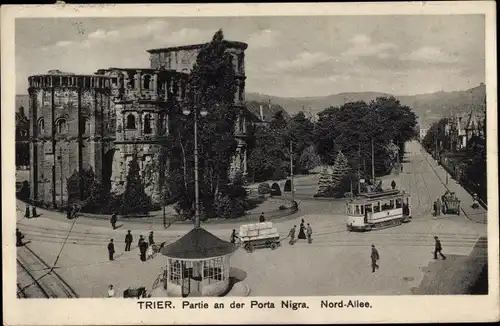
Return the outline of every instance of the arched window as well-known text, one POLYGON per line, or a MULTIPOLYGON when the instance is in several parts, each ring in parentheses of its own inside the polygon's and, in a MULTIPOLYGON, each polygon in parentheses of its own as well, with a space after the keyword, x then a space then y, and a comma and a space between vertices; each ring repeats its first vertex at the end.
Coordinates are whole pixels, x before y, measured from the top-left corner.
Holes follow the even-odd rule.
POLYGON ((67 124, 65 119, 58 119, 56 122, 56 131, 58 134, 62 134, 67 132, 67 124))
POLYGON ((38 134, 41 136, 45 135, 44 134, 44 119, 42 118, 41 117, 38 121, 38 134))
POLYGON ((144 118, 144 134, 146 134, 147 135, 152 133, 151 122, 151 117, 148 113, 144 118))
POLYGON ((126 129, 136 129, 136 125, 135 118, 133 114, 129 114, 127 117, 127 120, 126 129))
POLYGON ((144 89, 150 89, 151 77, 150 75, 145 75, 144 78, 144 89))

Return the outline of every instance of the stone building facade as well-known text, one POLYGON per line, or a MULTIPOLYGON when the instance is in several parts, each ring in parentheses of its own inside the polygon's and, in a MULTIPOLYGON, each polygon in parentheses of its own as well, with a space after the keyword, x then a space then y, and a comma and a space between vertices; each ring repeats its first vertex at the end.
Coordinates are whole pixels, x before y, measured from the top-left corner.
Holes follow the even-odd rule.
POLYGON ((46 75, 29 76, 30 133, 31 137, 30 148, 30 168, 32 172, 30 178, 32 200, 45 203, 59 204, 65 200, 67 189, 66 182, 74 172, 92 168, 98 176, 102 170, 102 157, 104 129, 103 125, 104 121, 103 117, 107 115, 110 109, 109 78, 104 76, 88 75, 77 75, 55 71, 49 71, 46 75))
MULTIPOLYGON (((43 75, 29 76, 30 133, 33 137, 30 142, 31 200, 57 206, 67 202, 67 180, 78 171, 92 169, 100 182, 113 193, 122 193, 125 189, 128 164, 135 153, 138 157, 147 194, 156 202, 160 202, 162 169, 168 168, 168 156, 164 144, 169 132, 169 123, 173 122, 170 113, 185 97, 189 75, 198 54, 205 44, 150 50, 151 68, 112 68, 98 70, 94 75, 77 75, 53 70, 43 75)), ((231 166, 231 174, 238 172, 246 173, 246 146, 249 115, 244 104, 244 51, 248 45, 243 43, 226 41, 233 60, 236 75, 237 91, 235 95, 235 108, 239 113, 235 128, 235 134, 239 145, 231 166)))
MULTIPOLYGON (((248 138, 251 122, 251 115, 245 105, 245 51, 247 47, 246 43, 230 41, 224 41, 226 44, 226 51, 231 55, 236 82, 236 89, 234 102, 235 110, 238 110, 238 116, 235 128, 235 135, 238 142, 238 146, 230 168, 230 174, 233 175, 240 171, 245 177, 247 174, 247 146, 248 138)), ((152 69, 167 70, 172 70, 189 74, 197 60, 197 56, 206 44, 191 45, 175 47, 152 49, 147 51, 150 55, 150 65, 152 69)))

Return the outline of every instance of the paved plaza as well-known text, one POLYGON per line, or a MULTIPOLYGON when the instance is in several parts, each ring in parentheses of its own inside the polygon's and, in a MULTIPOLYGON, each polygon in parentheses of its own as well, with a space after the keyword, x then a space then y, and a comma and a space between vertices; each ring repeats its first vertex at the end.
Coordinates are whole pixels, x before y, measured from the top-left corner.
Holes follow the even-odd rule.
MULTIPOLYGON (((299 212, 288 218, 281 218, 274 223, 283 239, 293 225, 299 225, 301 217, 313 227, 313 244, 301 239, 291 247, 286 239, 277 250, 261 249, 248 253, 241 249, 237 250, 231 258, 231 265, 246 274, 243 281, 251 290, 250 296, 287 296, 359 295, 422 294, 423 288, 432 293, 429 286, 441 294, 460 292, 467 286, 448 281, 462 270, 473 276, 479 271, 487 260, 485 250, 475 251, 474 268, 469 268, 468 258, 479 239, 486 236, 486 211, 482 208, 473 211, 471 196, 450 178, 447 186, 461 199, 463 211, 461 215, 432 216, 432 203, 445 192, 444 172, 422 149, 418 142, 407 143, 407 153, 404 163, 404 172, 391 178, 397 182, 398 187, 410 192, 412 196, 413 220, 409 223, 393 228, 365 233, 348 233, 345 226, 344 205, 343 201, 301 200, 299 212), (370 271, 370 247, 373 243, 380 253, 380 268, 375 274, 370 271), (433 261, 434 240, 435 234, 441 239, 444 254, 451 259, 433 261)), ((185 234, 192 226, 188 224, 174 224, 165 231, 160 221, 155 219, 141 223, 118 220, 118 229, 112 230, 108 220, 81 217, 76 220, 55 270, 83 297, 106 297, 108 284, 113 284, 118 294, 128 287, 143 286, 149 289, 165 264, 165 258, 161 254, 146 262, 140 261, 136 245, 141 233, 146 239, 150 230, 155 230, 155 242, 173 241, 185 234), (132 230, 134 240, 132 251, 124 252, 124 237, 128 229, 132 230), (112 237, 115 242, 115 261, 108 261, 106 245, 112 237)), ((54 262, 73 222, 58 213, 40 210, 41 216, 35 219, 24 219, 21 210, 17 212, 18 226, 31 242, 28 246, 50 264, 54 262)), ((231 223, 201 225, 221 239, 228 240, 232 229, 239 229, 241 222, 235 221, 231 223)), ((296 190, 300 193, 300 182, 296 190)), ((17 204, 22 209, 22 202, 17 204)))

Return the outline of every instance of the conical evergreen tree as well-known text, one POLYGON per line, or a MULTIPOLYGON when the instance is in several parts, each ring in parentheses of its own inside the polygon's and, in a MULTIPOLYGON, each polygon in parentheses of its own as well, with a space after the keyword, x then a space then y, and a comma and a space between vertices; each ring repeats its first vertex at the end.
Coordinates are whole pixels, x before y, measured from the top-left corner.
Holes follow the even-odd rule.
POLYGON ((340 150, 336 157, 332 171, 331 176, 331 186, 334 190, 342 186, 341 184, 344 177, 348 174, 350 170, 348 162, 346 157, 345 157, 341 151, 340 150))
POLYGON ((121 209, 120 213, 124 215, 138 213, 147 213, 150 208, 151 204, 151 199, 145 192, 144 185, 141 178, 137 155, 134 154, 129 166, 125 191, 122 196, 122 202, 121 209))
POLYGON ((321 172, 320 177, 318 181, 318 186, 316 196, 329 196, 331 195, 332 183, 332 168, 329 166, 324 166, 321 172))

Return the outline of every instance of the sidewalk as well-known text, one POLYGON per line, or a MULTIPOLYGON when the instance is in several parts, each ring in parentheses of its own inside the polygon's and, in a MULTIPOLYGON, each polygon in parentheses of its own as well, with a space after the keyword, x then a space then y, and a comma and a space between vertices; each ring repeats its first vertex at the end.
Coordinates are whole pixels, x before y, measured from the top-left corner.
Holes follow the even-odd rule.
POLYGON ((452 192, 455 192, 456 196, 461 200, 460 206, 462 213, 470 220, 477 223, 487 224, 487 210, 480 206, 474 210, 472 207, 472 195, 467 192, 457 181, 451 178, 451 177, 442 166, 438 165, 434 159, 423 149, 423 155, 445 188, 452 192), (448 175, 448 184, 446 184, 446 175, 448 175))

